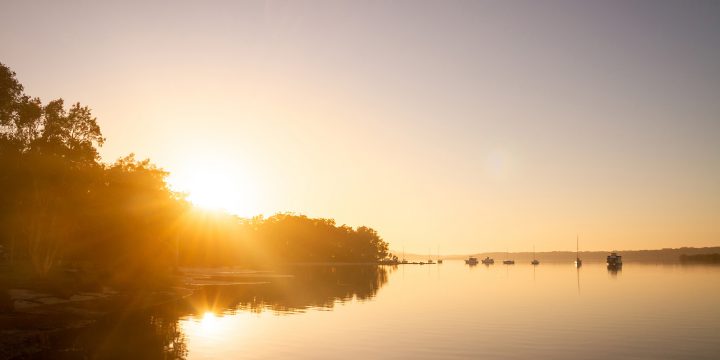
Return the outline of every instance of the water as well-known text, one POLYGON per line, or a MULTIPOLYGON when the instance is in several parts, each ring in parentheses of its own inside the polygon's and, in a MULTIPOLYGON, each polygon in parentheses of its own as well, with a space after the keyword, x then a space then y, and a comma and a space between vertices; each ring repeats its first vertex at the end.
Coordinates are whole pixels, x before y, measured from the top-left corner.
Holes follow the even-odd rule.
POLYGON ((132 355, 136 358, 182 357, 187 359, 272 358, 314 359, 361 358, 398 358, 457 359, 478 358, 511 359, 543 358, 562 359, 600 359, 610 357, 628 359, 716 359, 720 353, 720 266, 651 265, 627 263, 622 271, 610 272, 602 264, 586 264, 580 269, 568 264, 468 266, 458 261, 447 261, 441 265, 410 265, 395 267, 300 267, 289 270, 295 276, 264 278, 270 283, 207 288, 184 302, 97 326, 91 332, 73 340, 74 347, 102 357, 132 355))

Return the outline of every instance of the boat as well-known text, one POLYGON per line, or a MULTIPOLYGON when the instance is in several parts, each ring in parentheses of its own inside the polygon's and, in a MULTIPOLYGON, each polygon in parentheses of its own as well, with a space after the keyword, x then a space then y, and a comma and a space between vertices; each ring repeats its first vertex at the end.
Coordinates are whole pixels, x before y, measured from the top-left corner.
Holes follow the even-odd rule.
POLYGON ((439 248, 438 246, 437 260, 437 264, 442 264, 443 262, 444 261, 440 258, 439 253, 439 248))
POLYGON ((578 267, 582 266, 582 261, 579 257, 579 235, 576 240, 576 258, 575 263, 576 267, 578 267))
POLYGON ((531 262, 532 265, 539 265, 540 261, 535 258, 535 246, 533 246, 533 260, 531 262))
POLYGON ((607 256, 607 264, 608 268, 618 268, 622 267, 622 256, 618 255, 616 251, 612 251, 610 255, 607 256))
POLYGON ((486 265, 489 265, 494 264, 494 259, 487 257, 485 259, 481 260, 482 263, 486 265))
MULTIPOLYGON (((504 264, 508 265, 515 264, 515 261, 510 259, 506 260, 504 260, 503 263, 504 264)), ((509 258, 509 250, 507 253, 507 257, 509 258)))
POLYGON ((465 260, 465 263, 468 265, 477 265, 478 263, 478 259, 475 257, 470 256, 469 258, 465 260))

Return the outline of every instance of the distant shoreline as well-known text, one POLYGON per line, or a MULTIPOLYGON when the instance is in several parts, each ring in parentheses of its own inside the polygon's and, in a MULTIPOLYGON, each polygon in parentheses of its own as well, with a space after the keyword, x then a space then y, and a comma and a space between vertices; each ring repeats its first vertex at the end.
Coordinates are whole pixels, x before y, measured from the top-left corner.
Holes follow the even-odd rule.
MULTIPOLYGON (((616 251, 623 256, 623 262, 648 262, 681 263, 680 256, 685 256, 708 255, 720 253, 720 246, 716 247, 706 247, 698 248, 692 247, 670 248, 651 250, 624 250, 616 251)), ((459 260, 466 259, 470 256, 481 258, 489 257, 498 260, 509 258, 519 261, 531 261, 533 258, 533 251, 527 252, 482 252, 463 254, 439 255, 439 258, 445 260, 459 260)), ((541 261, 548 262, 571 262, 575 260, 577 254, 573 251, 547 251, 545 252, 535 252, 534 257, 541 261)), ((611 251, 580 251, 579 256, 583 261, 589 263, 594 262, 605 263, 606 257, 611 251)), ((417 260, 425 261, 429 258, 434 260, 438 259, 438 255, 431 254, 430 256, 421 254, 412 254, 406 253, 405 257, 408 261, 417 260)), ((394 255, 402 253, 393 251, 394 255)))

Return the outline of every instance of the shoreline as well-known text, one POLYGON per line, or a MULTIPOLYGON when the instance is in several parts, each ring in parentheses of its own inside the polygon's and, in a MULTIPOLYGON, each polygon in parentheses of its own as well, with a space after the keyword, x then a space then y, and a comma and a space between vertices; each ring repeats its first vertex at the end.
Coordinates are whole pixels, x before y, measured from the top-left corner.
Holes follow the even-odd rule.
POLYGON ((221 275, 202 269, 206 271, 188 271, 178 276, 178 285, 164 289, 152 289, 136 291, 117 291, 106 287, 98 292, 79 292, 66 298, 17 286, 4 290, 8 295, 12 310, 0 312, 0 359, 7 359, 31 357, 44 351, 53 338, 58 337, 88 328, 103 320, 116 315, 138 313, 169 304, 180 302, 196 293, 200 289, 207 286, 227 286, 262 283, 259 281, 240 281, 252 278, 259 280, 269 276, 261 271, 246 271, 231 278, 226 275, 221 275))
MULTIPOLYGON (((79 332, 114 316, 137 314, 163 306, 180 302, 192 296, 202 289, 208 287, 253 285, 270 283, 274 279, 288 278, 294 276, 282 273, 280 268, 273 270, 261 270, 218 268, 183 268, 176 276, 176 285, 163 289, 151 289, 135 291, 119 291, 106 287, 97 292, 80 291, 65 298, 47 293, 24 288, 22 282, 2 291, 7 293, 12 310, 0 312, 0 359, 8 359, 32 357, 47 350, 53 339, 79 332)), ((329 264, 286 264, 287 266, 324 265, 329 264)), ((361 264, 366 266, 375 264, 361 264)))

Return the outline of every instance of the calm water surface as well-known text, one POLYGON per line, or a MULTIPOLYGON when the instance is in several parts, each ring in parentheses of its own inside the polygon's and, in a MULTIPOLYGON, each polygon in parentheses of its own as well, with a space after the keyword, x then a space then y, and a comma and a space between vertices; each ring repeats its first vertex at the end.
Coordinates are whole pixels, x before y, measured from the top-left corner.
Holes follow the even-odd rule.
POLYGON ((183 303, 138 318, 137 323, 116 331, 103 343, 113 344, 111 353, 118 355, 117 343, 130 354, 140 349, 156 349, 146 357, 183 357, 188 359, 273 358, 313 359, 362 358, 388 358, 599 359, 608 357, 627 359, 717 359, 720 353, 720 267, 626 264, 621 272, 609 272, 603 264, 587 264, 578 270, 571 264, 468 266, 458 261, 447 261, 441 265, 410 265, 395 267, 300 267, 291 271, 295 276, 266 278, 268 283, 207 288, 183 303))
POLYGON ((718 358, 720 351, 720 267, 627 264, 621 272, 610 272, 602 264, 588 264, 577 270, 572 264, 502 265, 468 267, 461 262, 448 261, 441 265, 386 267, 378 272, 357 276, 355 267, 338 267, 341 276, 322 279, 305 290, 285 284, 252 300, 239 295, 234 308, 184 316, 179 321, 189 359, 262 358, 337 358, 342 355, 358 358, 494 358, 523 359, 532 357, 561 359, 594 358, 648 358, 659 359, 718 358), (292 293, 282 293, 285 286, 292 293))

